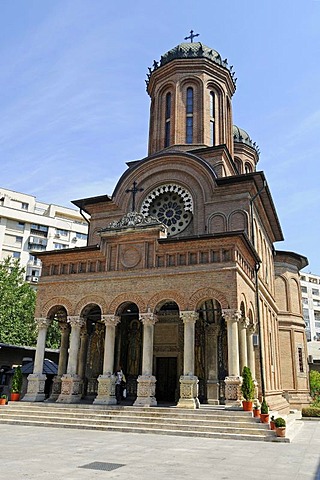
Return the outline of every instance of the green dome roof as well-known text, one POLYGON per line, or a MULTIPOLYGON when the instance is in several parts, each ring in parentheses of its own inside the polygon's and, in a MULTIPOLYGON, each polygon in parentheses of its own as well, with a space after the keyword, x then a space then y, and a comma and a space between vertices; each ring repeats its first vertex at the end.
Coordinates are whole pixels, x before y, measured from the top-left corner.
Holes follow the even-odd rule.
POLYGON ((216 51, 206 46, 200 42, 196 42, 190 43, 182 43, 170 50, 161 57, 160 62, 160 66, 164 65, 175 59, 184 58, 207 58, 212 61, 216 63, 225 67, 227 66, 227 62, 222 60, 220 54, 216 51))
POLYGON ((151 74, 156 70, 161 67, 169 63, 174 60, 179 59, 205 58, 229 70, 234 86, 236 85, 235 73, 232 66, 228 67, 228 63, 227 58, 223 60, 218 52, 211 48, 205 45, 200 42, 189 42, 191 43, 184 42, 186 43, 181 43, 167 52, 163 55, 161 57, 159 62, 155 61, 153 62, 153 66, 149 68, 149 74, 147 74, 147 78, 146 83, 148 87, 151 74))
POLYGON ((260 153, 258 145, 257 145, 255 141, 254 143, 247 132, 243 129, 235 125, 233 125, 233 134, 234 142, 243 143, 244 143, 255 149, 259 156, 260 153))

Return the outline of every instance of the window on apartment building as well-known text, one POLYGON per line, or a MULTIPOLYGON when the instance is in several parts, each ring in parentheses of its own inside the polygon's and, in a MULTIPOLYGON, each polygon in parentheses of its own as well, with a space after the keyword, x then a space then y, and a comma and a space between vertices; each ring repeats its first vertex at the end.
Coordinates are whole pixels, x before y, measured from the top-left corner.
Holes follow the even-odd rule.
POLYGON ((314 317, 315 321, 320 321, 320 312, 314 312, 314 317))
POLYGON ((43 225, 35 224, 31 224, 31 233, 33 233, 42 236, 47 237, 48 233, 48 227, 43 225))
POLYGON ((303 373, 304 372, 303 357, 303 352, 301 347, 298 347, 298 353, 299 369, 300 373, 303 373))
POLYGON ((4 204, 4 202, 5 198, 3 197, 1 197, 0 200, 0 206, 3 206, 4 204))
POLYGON ((301 276, 301 280, 306 281, 306 277, 305 276, 301 276))
POLYGON ((25 226, 25 223, 23 222, 18 222, 17 224, 17 228, 20 230, 24 230, 25 226))
POLYGON ((69 233, 67 230, 61 229, 56 229, 56 235, 59 236, 67 237, 69 233))
POLYGON ((315 322, 315 327, 318 328, 320 328, 320 322, 318 321, 315 322))
POLYGON ((313 278, 309 278, 309 282, 312 283, 317 284, 317 282, 318 284, 317 279, 313 278))
POLYGON ((309 320, 309 311, 307 309, 303 309, 303 316, 305 320, 309 320))
POLYGON ((16 236, 15 239, 15 243, 20 244, 21 246, 23 239, 24 238, 20 236, 16 236))
POLYGON ((28 210, 29 206, 29 204, 25 202, 22 202, 21 205, 21 209, 26 210, 28 210))
POLYGON ((16 259, 20 259, 21 254, 19 253, 21 252, 12 252, 12 257, 16 259))
POLYGON ((319 296, 319 289, 312 288, 312 295, 314 295, 319 296))
POLYGON ((68 247, 67 245, 62 244, 58 243, 54 243, 54 249, 64 249, 68 247))
POLYGON ((301 286, 301 289, 302 293, 307 293, 307 287, 305 286, 301 286))
POLYGON ((76 233, 76 238, 81 239, 82 239, 86 240, 88 236, 86 236, 88 235, 83 233, 77 232, 76 233))
POLYGON ((305 305, 309 304, 308 303, 308 298, 302 298, 302 303, 305 305))
POLYGON ((317 300, 313 299, 313 305, 316 306, 320 306, 320 300, 317 300))

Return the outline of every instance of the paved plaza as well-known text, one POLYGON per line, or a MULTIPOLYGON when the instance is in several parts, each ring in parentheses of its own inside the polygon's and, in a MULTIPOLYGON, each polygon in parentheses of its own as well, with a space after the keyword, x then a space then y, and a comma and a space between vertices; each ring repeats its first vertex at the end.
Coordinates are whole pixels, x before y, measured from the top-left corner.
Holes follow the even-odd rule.
POLYGON ((320 480, 320 421, 303 421, 303 425, 295 439, 290 444, 255 441, 225 440, 144 434, 137 434, 43 427, 35 427, 0 424, 0 434, 2 439, 0 453, 0 479, 13 478, 17 480, 37 479, 42 480, 118 479, 135 480, 191 479, 212 480, 252 479, 259 480, 269 479, 311 480, 320 480))

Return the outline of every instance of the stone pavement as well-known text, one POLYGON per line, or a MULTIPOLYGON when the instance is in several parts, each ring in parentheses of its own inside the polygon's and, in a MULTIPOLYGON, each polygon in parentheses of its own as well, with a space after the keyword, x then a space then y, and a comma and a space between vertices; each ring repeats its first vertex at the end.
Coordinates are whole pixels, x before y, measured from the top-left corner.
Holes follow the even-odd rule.
POLYGON ((47 480, 115 479, 136 480, 177 480, 181 479, 202 480, 252 480, 278 479, 303 480, 320 480, 320 420, 302 421, 303 425, 298 434, 291 443, 280 443, 165 436, 148 434, 137 434, 43 427, 35 427, 0 424, 0 434, 2 439, 0 451, 0 480, 14 478, 18 480, 32 479, 47 480))

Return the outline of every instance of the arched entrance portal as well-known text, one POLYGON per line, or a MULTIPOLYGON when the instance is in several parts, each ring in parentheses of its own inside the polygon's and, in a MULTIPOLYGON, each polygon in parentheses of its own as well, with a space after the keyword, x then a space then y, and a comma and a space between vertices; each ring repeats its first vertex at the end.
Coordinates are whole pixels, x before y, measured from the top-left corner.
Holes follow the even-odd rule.
POLYGON ((104 345, 105 333, 105 327, 101 320, 101 308, 97 305, 91 304, 84 309, 81 315, 86 321, 85 325, 81 332, 81 338, 78 367, 78 373, 81 378, 83 378, 84 386, 84 396, 87 397, 92 398, 96 396, 98 389, 98 384, 97 377, 101 374, 103 366, 104 345))
POLYGON ((227 333, 225 321, 222 315, 222 311, 220 303, 215 299, 209 299, 202 302, 198 307, 199 318, 196 323, 195 334, 195 374, 198 378, 199 382, 199 399, 200 403, 222 404, 225 403, 225 385, 224 380, 227 375, 227 367, 228 363, 227 352, 227 333))
POLYGON ((117 314, 122 319, 116 328, 115 353, 115 360, 114 364, 116 370, 120 365, 125 374, 127 383, 127 397, 129 401, 133 401, 137 395, 137 378, 141 371, 142 359, 142 334, 143 330, 142 325, 139 319, 139 310, 136 304, 132 303, 124 303, 118 309, 117 314))
POLYGON ((179 307, 174 301, 168 301, 157 306, 156 310, 157 320, 154 332, 154 371, 156 375, 156 398, 158 402, 177 402, 179 398, 179 378, 182 373, 183 365, 183 324, 180 318, 179 307))

